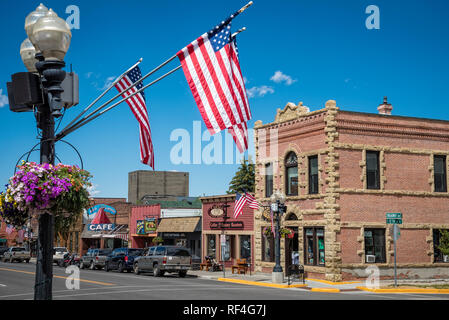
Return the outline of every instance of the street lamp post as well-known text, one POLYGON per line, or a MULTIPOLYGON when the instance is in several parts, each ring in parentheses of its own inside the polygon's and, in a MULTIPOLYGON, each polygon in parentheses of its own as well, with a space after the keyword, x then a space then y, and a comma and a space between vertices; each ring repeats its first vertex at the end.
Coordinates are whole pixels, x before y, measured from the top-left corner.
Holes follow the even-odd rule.
POLYGON ((286 209, 285 202, 285 195, 278 190, 272 194, 270 198, 271 202, 271 209, 275 215, 276 222, 275 227, 275 265, 273 269, 272 276, 272 283, 283 283, 283 271, 282 267, 280 263, 280 219, 281 215, 285 213, 286 209))
MULTIPOLYGON (((41 3, 37 9, 28 15, 25 21, 25 29, 29 39, 23 41, 20 52, 22 59, 29 72, 38 73, 44 102, 38 106, 38 126, 42 131, 40 146, 40 162, 54 165, 55 155, 55 123, 54 119, 62 116, 61 111, 63 107, 61 96, 63 90, 61 84, 67 74, 62 69, 65 65, 63 60, 70 44, 71 38, 70 28, 64 20, 58 17, 52 9, 49 10, 41 3)), ((52 300, 53 260, 54 217, 46 211, 39 215, 39 229, 34 296, 34 300, 52 300)))

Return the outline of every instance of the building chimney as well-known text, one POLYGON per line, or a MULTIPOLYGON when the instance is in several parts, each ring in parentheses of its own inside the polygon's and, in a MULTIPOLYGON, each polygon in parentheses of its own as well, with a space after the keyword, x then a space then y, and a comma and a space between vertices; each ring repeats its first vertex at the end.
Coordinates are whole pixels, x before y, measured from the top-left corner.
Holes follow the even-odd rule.
POLYGON ((378 109, 379 113, 380 114, 387 115, 391 115, 391 112, 393 108, 392 105, 387 102, 387 97, 384 97, 384 99, 383 104, 379 105, 377 109, 378 109))

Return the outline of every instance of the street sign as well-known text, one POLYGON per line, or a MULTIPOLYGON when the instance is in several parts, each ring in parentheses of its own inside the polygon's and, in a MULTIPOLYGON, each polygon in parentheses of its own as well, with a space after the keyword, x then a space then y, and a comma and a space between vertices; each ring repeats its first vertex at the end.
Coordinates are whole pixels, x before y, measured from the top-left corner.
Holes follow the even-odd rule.
POLYGON ((386 213, 386 218, 389 219, 402 219, 402 213, 386 213))
POLYGON ((387 217, 386 222, 388 224, 402 224, 402 219, 388 219, 387 217))

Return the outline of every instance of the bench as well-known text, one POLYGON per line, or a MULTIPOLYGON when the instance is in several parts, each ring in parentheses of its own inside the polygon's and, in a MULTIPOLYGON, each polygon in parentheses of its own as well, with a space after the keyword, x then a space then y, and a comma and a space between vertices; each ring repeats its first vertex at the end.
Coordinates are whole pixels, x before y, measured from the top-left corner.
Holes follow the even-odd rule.
POLYGON ((205 262, 204 262, 200 264, 200 270, 204 270, 209 271, 209 268, 213 266, 212 265, 209 261, 205 262))
POLYGON ((236 264, 231 267, 232 273, 233 275, 236 270, 237 272, 237 274, 246 274, 249 268, 246 259, 238 259, 236 260, 236 264))

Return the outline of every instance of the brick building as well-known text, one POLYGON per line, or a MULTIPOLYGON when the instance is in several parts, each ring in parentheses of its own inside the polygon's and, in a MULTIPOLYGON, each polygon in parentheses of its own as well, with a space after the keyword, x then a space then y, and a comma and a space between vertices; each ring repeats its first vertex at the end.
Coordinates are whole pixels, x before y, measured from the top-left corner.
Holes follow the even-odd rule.
MULTIPOLYGON (((332 100, 326 102, 325 108, 312 112, 302 105, 287 104, 283 110, 278 109, 274 122, 267 124, 257 121, 255 125, 256 169, 256 197, 262 204, 269 204, 269 197, 273 190, 279 189, 287 195, 287 212, 282 218, 281 226, 292 228, 295 233, 294 239, 281 239, 281 261, 284 271, 290 263, 292 253, 298 252, 300 263, 304 265, 309 277, 337 281, 367 277, 366 268, 371 265, 379 267, 381 279, 393 278, 393 241, 391 225, 386 225, 386 213, 402 213, 401 233, 397 243, 397 256, 398 276, 405 278, 428 278, 449 277, 449 265, 438 249, 440 229, 449 229, 449 194, 447 190, 448 179, 449 125, 447 121, 397 116, 391 115, 392 106, 385 100, 378 108, 379 114, 352 112, 340 110, 332 100)), ((261 210, 255 213, 255 253, 256 271, 271 272, 274 265, 272 240, 262 234, 263 227, 270 226, 269 212, 261 210)))
POLYGON ((254 250, 254 210, 245 205, 241 215, 233 219, 235 199, 235 194, 228 195, 221 195, 204 197, 200 198, 203 205, 202 232, 202 252, 201 257, 203 262, 206 256, 212 256, 219 262, 225 260, 225 267, 230 268, 236 263, 236 259, 247 259, 247 263, 251 263, 251 269, 254 270, 254 266, 253 262, 255 257, 254 250), (220 236, 223 234, 226 238, 226 248, 222 255, 220 236), (223 207, 228 204, 230 207, 223 207))

